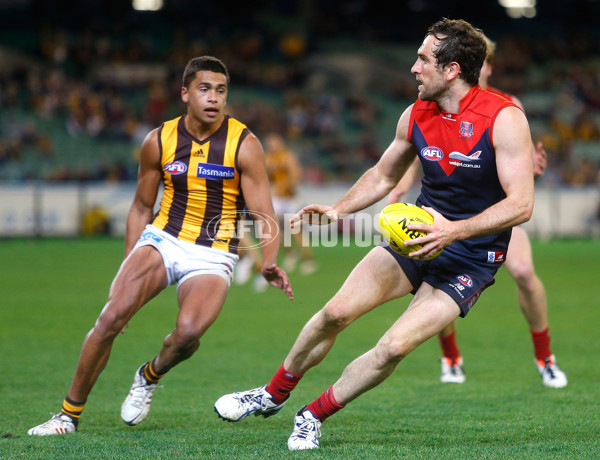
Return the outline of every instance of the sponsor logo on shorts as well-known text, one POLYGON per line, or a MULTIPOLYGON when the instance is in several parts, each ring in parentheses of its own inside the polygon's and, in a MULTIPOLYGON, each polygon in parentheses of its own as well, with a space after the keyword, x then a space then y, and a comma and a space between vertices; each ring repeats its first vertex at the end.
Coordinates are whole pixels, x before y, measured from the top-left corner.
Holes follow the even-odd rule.
POLYGON ((140 242, 149 240, 153 240, 157 243, 158 243, 162 242, 163 238, 158 235, 155 234, 150 232, 143 232, 138 241, 140 242))
POLYGON ((235 168, 228 166, 212 164, 204 163, 198 164, 197 177, 206 179, 211 180, 220 180, 235 179, 235 168))
POLYGON ((461 298, 464 298, 464 295, 462 291, 466 290, 465 289, 465 287, 459 283, 453 283, 455 284, 449 283, 449 286, 452 287, 461 298))
POLYGON ((184 174, 187 170, 187 165, 184 163, 180 161, 175 161, 170 163, 169 163, 164 166, 164 171, 172 175, 179 175, 184 174))
POLYGON ((492 251, 488 251, 488 255, 487 262, 493 264, 500 264, 505 262, 506 256, 506 252, 502 251, 498 251, 496 252, 492 251))

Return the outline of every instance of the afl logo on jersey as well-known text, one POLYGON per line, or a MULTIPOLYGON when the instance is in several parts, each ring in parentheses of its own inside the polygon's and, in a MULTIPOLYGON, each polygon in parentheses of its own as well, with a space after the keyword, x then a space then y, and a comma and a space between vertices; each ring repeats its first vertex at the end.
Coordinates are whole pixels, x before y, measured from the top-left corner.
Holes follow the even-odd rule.
POLYGON ((170 163, 169 163, 164 166, 164 171, 172 175, 178 175, 183 174, 187 171, 187 167, 183 162, 179 161, 175 161, 170 163))
POLYGON ((431 146, 427 146, 421 150, 421 156, 425 159, 429 161, 440 161, 443 157, 444 155, 441 149, 437 147, 431 146))

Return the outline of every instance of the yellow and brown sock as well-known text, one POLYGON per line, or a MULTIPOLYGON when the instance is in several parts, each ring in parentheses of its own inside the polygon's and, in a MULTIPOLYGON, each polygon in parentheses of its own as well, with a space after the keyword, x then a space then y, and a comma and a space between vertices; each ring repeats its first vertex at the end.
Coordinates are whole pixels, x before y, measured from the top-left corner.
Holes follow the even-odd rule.
POLYGON ((76 402, 72 400, 67 396, 66 396, 63 402, 61 412, 66 415, 70 417, 73 421, 73 423, 77 426, 80 417, 85 407, 85 402, 76 402))
POLYGON ((144 365, 142 368, 141 373, 148 383, 153 384, 157 383, 165 374, 160 374, 155 371, 155 365, 154 365, 156 358, 155 358, 144 365))

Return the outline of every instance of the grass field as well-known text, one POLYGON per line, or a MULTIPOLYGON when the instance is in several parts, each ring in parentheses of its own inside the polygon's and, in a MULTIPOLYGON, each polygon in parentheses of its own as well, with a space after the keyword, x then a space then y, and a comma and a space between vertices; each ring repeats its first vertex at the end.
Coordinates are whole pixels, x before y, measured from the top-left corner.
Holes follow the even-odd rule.
POLYGON ((598 308, 600 244, 596 241, 534 242, 534 254, 539 274, 546 284, 549 301, 553 351, 570 379, 568 387, 559 391, 543 387, 534 366, 531 339, 517 305, 515 286, 502 268, 495 285, 485 293, 467 319, 458 321, 458 339, 465 361, 468 382, 462 385, 439 384, 439 346, 434 338, 412 353, 390 378, 323 424, 320 451, 289 453, 286 446, 296 410, 313 399, 334 382, 350 360, 372 347, 405 307, 409 299, 392 302, 360 319, 341 335, 325 361, 306 375, 280 414, 268 419, 251 417, 236 424, 223 423, 213 412, 214 401, 223 394, 265 384, 284 358, 302 325, 334 292, 366 249, 337 247, 317 249, 316 254, 322 269, 312 276, 291 275, 296 299, 290 303, 279 290, 256 295, 249 286, 233 286, 221 316, 205 336, 199 352, 165 377, 155 395, 149 418, 137 427, 127 427, 118 414, 137 367, 155 355, 164 336, 171 331, 177 313, 173 286, 148 304, 132 321, 127 332, 116 340, 110 362, 94 388, 76 435, 29 438, 27 429, 47 420, 52 412, 58 412, 69 385, 83 339, 103 305, 111 279, 120 264, 123 243, 120 239, 60 240, 0 240, 0 259, 2 290, 0 305, 0 402, 0 458, 170 459, 175 458, 336 458, 340 459, 401 458, 600 458, 600 386, 598 329, 600 316, 598 308))

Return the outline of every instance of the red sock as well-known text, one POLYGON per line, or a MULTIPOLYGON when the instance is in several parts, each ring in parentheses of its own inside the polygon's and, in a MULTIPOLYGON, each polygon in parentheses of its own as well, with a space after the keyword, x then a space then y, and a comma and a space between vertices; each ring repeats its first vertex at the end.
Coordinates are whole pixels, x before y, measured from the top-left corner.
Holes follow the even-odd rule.
POLYGON ((314 416, 322 422, 327 418, 340 410, 346 406, 343 406, 338 404, 333 394, 332 386, 307 406, 305 410, 310 410, 314 416))
POLYGON ((266 388, 267 392, 272 395, 272 401, 276 404, 282 403, 288 396, 291 391, 295 388, 302 376, 298 376, 286 370, 282 364, 275 374, 266 388))
POLYGON ((550 342, 549 327, 544 330, 540 331, 535 331, 531 330, 532 340, 533 340, 534 348, 535 355, 537 360, 543 361, 544 359, 552 354, 550 347, 550 342))
POLYGON ((439 341, 443 352, 443 356, 450 359, 454 362, 460 357, 460 352, 456 344, 455 337, 455 331, 444 337, 438 334, 439 341))

